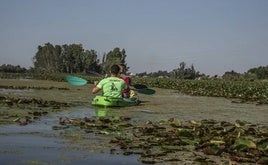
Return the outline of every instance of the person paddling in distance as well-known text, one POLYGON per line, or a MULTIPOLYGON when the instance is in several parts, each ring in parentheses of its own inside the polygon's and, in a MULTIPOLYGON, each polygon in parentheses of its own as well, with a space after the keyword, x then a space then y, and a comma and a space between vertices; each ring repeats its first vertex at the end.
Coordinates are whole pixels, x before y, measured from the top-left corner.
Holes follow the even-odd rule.
POLYGON ((138 99, 136 92, 130 89, 131 83, 131 79, 130 77, 126 75, 126 65, 122 63, 120 65, 119 63, 120 71, 120 78, 122 78, 125 82, 127 84, 128 88, 123 90, 122 93, 123 97, 126 98, 131 98, 138 99))
POLYGON ((124 80, 126 84, 130 86, 131 85, 131 81, 130 77, 126 75, 126 65, 122 63, 120 65, 119 63, 120 71, 120 77, 124 80))
POLYGON ((128 88, 127 89, 123 89, 122 94, 124 98, 129 98, 130 96, 130 90, 129 86, 131 85, 131 81, 130 77, 126 76, 126 65, 122 63, 120 65, 119 63, 120 71, 119 78, 123 79, 125 82, 128 88))
POLYGON ((119 77, 120 71, 120 67, 117 65, 113 65, 110 70, 111 76, 103 79, 100 82, 96 81, 94 82, 94 86, 92 90, 92 93, 95 94, 102 90, 103 92, 103 96, 105 96, 113 98, 122 98, 122 92, 123 90, 128 88, 128 87, 124 80, 120 78, 119 77))

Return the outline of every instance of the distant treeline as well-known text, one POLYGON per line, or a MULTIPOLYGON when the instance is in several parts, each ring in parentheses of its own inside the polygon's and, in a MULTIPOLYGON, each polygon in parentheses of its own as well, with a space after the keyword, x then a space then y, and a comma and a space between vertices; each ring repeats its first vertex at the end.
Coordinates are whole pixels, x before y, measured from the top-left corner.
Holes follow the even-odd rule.
POLYGON ((72 44, 68 45, 66 44, 61 46, 59 45, 54 45, 47 43, 43 46, 38 46, 37 52, 33 58, 34 70, 39 72, 52 73, 82 73, 95 72, 103 74, 109 73, 110 66, 114 64, 118 64, 122 63, 126 65, 125 61, 126 53, 124 49, 120 50, 120 48, 115 48, 107 53, 104 53, 102 57, 102 61, 100 62, 96 51, 92 49, 90 50, 84 50, 81 44, 72 44))
MULTIPOLYGON (((95 50, 84 50, 82 44, 58 45, 53 46, 51 43, 47 43, 42 46, 38 46, 37 51, 33 58, 33 63, 34 67, 28 69, 18 66, 20 65, 15 66, 8 64, 3 64, 0 68, 0 72, 13 73, 38 72, 36 73, 86 73, 105 74, 109 73, 109 69, 111 65, 115 64, 119 64, 124 63, 127 67, 127 71, 129 69, 126 62, 126 57, 127 57, 125 49, 121 49, 117 47, 107 53, 104 53, 101 58, 99 56, 95 50)), ((207 79, 210 77, 203 74, 196 70, 193 64, 189 67, 187 66, 185 62, 180 62, 178 68, 176 68, 171 71, 160 71, 148 73, 146 72, 136 74, 136 76, 143 77, 157 77, 181 79, 195 79, 200 78, 207 79)), ((229 71, 225 72, 222 78, 229 80, 247 80, 264 79, 268 79, 268 65, 249 69, 247 72, 241 74, 234 71, 229 71)), ((216 74, 213 78, 219 78, 216 74)))
POLYGON ((147 73, 148 72, 138 73, 137 76, 142 77, 146 76, 151 77, 160 77, 167 78, 165 77, 180 79, 195 79, 199 77, 205 76, 205 74, 200 74, 200 72, 196 70, 193 64, 189 67, 188 68, 185 62, 181 62, 179 65, 179 67, 169 72, 167 71, 162 71, 147 73))
POLYGON ((247 72, 243 73, 238 73, 234 71, 225 72, 222 78, 228 80, 261 80, 268 79, 268 65, 266 66, 261 66, 249 69, 247 72))
POLYGON ((210 77, 204 74, 200 74, 200 72, 195 70, 193 65, 190 66, 192 67, 184 67, 186 66, 184 62, 182 62, 179 68, 175 69, 170 72, 165 71, 161 71, 149 73, 145 73, 147 72, 137 74, 137 76, 144 77, 142 76, 155 77, 167 77, 181 79, 209 79, 222 78, 220 79, 239 81, 248 80, 252 81, 253 80, 259 80, 268 79, 268 65, 266 66, 262 66, 254 68, 252 68, 247 71, 243 73, 239 73, 232 70, 233 71, 227 71, 221 76, 216 75, 212 77, 210 77))
POLYGON ((19 65, 15 66, 10 64, 2 64, 4 65, 0 66, 0 72, 11 73, 24 73, 33 71, 31 67, 31 69, 27 69, 23 67, 22 67, 19 65))

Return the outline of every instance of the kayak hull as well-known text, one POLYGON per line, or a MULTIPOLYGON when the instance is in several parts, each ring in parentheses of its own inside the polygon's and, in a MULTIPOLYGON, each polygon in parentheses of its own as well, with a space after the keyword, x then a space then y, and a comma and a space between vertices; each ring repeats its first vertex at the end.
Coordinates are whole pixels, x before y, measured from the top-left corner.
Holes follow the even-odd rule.
POLYGON ((91 103, 93 105, 98 106, 113 107, 117 107, 132 106, 137 105, 139 104, 139 100, 136 98, 127 99, 125 98, 111 98, 104 96, 98 96, 98 95, 94 97, 91 103))

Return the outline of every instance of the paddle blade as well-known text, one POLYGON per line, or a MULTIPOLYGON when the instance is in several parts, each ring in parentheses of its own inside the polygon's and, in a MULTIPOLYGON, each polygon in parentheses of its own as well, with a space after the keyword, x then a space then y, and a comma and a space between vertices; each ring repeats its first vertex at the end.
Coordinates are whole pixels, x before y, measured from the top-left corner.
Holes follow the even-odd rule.
POLYGON ((77 86, 82 86, 87 84, 87 80, 84 79, 79 77, 68 75, 66 77, 67 82, 72 85, 77 86))
POLYGON ((135 84, 132 86, 136 89, 139 89, 148 88, 146 85, 142 84, 135 84))
POLYGON ((150 95, 154 94, 156 91, 152 89, 146 88, 142 88, 144 89, 138 89, 137 92, 140 93, 150 95))

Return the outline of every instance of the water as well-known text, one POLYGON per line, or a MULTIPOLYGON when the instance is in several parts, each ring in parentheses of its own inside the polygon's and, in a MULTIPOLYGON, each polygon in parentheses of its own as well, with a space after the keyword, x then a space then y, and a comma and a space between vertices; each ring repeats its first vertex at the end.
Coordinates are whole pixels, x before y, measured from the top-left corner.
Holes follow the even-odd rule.
MULTIPOLYGON (((133 122, 139 121, 140 122, 166 120, 173 118, 183 121, 193 120, 212 119, 223 121, 235 122, 237 120, 247 121, 255 124, 268 125, 268 105, 240 104, 233 104, 230 99, 209 97, 196 97, 180 94, 174 90, 158 89, 154 95, 138 95, 143 104, 137 106, 95 111, 93 108, 86 106, 90 105, 90 101, 94 96, 91 94, 88 86, 75 87, 63 82, 37 81, 0 80, 0 84, 19 86, 22 84, 32 87, 42 87, 49 88, 52 84, 55 88, 47 90, 25 89, 0 89, 0 95, 5 95, 46 100, 51 100, 59 102, 69 103, 81 107, 70 110, 66 110, 63 112, 53 112, 46 116, 42 116, 40 120, 25 126, 11 125, 0 126, 0 164, 82 164, 140 164, 136 155, 127 156, 119 155, 111 155, 107 150, 103 152, 94 152, 90 149, 107 146, 102 139, 94 141, 93 135, 84 133, 76 127, 72 127, 65 130, 53 130, 52 126, 59 126, 59 117, 78 118, 90 117, 94 115, 121 116, 130 117, 133 122), (57 90, 64 87, 70 90, 57 90)), ((0 112, 2 113, 2 117, 25 113, 27 116, 27 106, 23 109, 14 107, 0 108, 0 112)), ((43 111, 48 111, 44 108, 43 111)))
POLYGON ((51 130, 53 125, 58 125, 59 117, 77 118, 88 117, 95 115, 95 111, 91 108, 85 107, 86 108, 75 109, 70 111, 66 111, 42 117, 40 121, 35 122, 25 126, 13 125, 6 125, 0 127, 0 144, 1 148, 0 155, 0 165, 11 164, 65 164, 63 165, 70 164, 142 164, 137 161, 137 156, 134 155, 132 156, 112 155, 108 153, 95 153, 88 150, 70 150, 68 147, 68 139, 64 139, 58 138, 62 131, 51 130))
POLYGON ((34 91, 34 89, 8 89, 0 88, 0 94, 6 94, 4 95, 10 94, 14 95, 23 96, 28 93, 33 93, 34 91))

